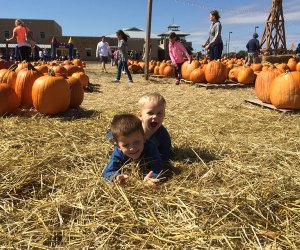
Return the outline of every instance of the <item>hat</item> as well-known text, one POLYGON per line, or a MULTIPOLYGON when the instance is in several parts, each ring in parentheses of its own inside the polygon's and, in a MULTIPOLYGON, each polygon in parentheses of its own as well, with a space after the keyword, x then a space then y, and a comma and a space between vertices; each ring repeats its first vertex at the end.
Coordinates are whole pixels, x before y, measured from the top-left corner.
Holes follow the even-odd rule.
POLYGON ((254 33, 253 36, 253 38, 258 38, 258 34, 256 33, 254 33))

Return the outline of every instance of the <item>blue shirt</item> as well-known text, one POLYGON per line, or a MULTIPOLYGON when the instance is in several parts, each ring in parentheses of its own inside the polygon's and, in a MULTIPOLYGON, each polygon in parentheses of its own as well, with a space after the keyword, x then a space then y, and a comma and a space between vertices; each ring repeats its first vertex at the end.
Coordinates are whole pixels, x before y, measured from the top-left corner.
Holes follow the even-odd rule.
POLYGON ((164 163, 169 161, 171 157, 172 150, 171 149, 171 139, 169 134, 166 128, 162 125, 161 125, 159 129, 148 139, 154 142, 154 143, 157 147, 159 152, 160 152, 161 158, 164 163))
MULTIPOLYGON (((161 159, 160 154, 157 148, 153 142, 148 140, 147 139, 144 145, 144 150, 140 159, 141 160, 143 160, 143 164, 141 164, 146 171, 147 168, 147 171, 142 174, 146 175, 151 171, 153 171, 153 178, 157 177, 159 173, 163 170, 163 163, 161 159)), ((114 181, 113 180, 116 176, 121 175, 119 171, 123 165, 132 161, 132 159, 131 159, 124 154, 119 148, 115 146, 109 162, 104 170, 102 174, 102 177, 110 181, 114 181)))
MULTIPOLYGON (((149 139, 151 141, 156 145, 160 154, 161 158, 164 164, 170 160, 172 152, 171 145, 171 139, 169 134, 166 128, 162 125, 160 127, 149 139)), ((113 136, 110 130, 106 134, 107 137, 112 141, 113 141, 113 136)))
POLYGON ((252 38, 254 39, 249 40, 246 46, 246 47, 248 51, 248 53, 255 53, 259 52, 260 47, 258 39, 252 38))

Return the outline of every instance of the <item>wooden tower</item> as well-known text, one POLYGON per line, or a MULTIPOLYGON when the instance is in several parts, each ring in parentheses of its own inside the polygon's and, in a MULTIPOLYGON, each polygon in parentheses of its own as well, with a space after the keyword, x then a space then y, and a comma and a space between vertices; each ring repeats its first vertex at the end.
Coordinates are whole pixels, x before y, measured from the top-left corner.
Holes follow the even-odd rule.
POLYGON ((272 0, 272 6, 268 17, 266 23, 263 35, 261 38, 260 45, 262 49, 264 48, 268 51, 275 54, 284 53, 286 52, 286 42, 285 35, 284 20, 282 4, 282 0, 272 0))

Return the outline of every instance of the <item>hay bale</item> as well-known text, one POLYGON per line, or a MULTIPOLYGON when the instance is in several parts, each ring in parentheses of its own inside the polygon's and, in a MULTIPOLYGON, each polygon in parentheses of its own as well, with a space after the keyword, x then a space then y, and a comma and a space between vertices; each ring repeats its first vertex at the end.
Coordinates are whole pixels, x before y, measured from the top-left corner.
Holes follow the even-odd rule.
POLYGON ((300 249, 300 212, 299 199, 300 167, 299 115, 285 115, 244 103, 245 98, 254 97, 254 89, 223 89, 211 91, 184 84, 174 85, 173 79, 161 79, 165 84, 146 82, 141 75, 135 75, 133 84, 127 85, 127 76, 122 76, 121 84, 111 84, 116 68, 110 68, 108 76, 98 75, 99 64, 88 64, 86 71, 90 76, 91 83, 100 85, 100 92, 87 93, 81 109, 50 118, 31 111, 23 111, 19 116, 0 118, 0 222, 0 244, 3 249, 190 249, 265 249, 271 245, 284 249, 300 249), (108 183, 100 178, 101 172, 107 163, 113 145, 106 139, 105 134, 113 115, 120 112, 137 112, 137 99, 148 91, 160 91, 167 100, 166 118, 164 123, 171 135, 174 148, 174 155, 168 181, 152 189, 145 188, 139 177, 135 174, 126 185, 119 187, 108 183))

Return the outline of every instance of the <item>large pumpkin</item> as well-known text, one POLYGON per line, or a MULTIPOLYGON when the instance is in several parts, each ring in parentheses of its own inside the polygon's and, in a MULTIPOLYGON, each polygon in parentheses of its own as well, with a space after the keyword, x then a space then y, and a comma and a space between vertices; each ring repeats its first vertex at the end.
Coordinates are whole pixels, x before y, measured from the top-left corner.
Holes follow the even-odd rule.
POLYGON ((15 91, 18 97, 21 101, 21 106, 22 108, 26 108, 28 109, 33 107, 32 94, 32 87, 35 80, 44 75, 43 74, 43 73, 37 70, 30 64, 28 64, 28 67, 23 69, 18 72, 15 85, 15 91))
POLYGON ((297 60, 295 58, 291 58, 288 60, 287 67, 288 67, 290 71, 296 71, 297 60))
POLYGON ((75 66, 70 64, 66 64, 63 66, 67 71, 67 76, 71 76, 73 73, 81 71, 79 67, 77 66, 75 66))
POLYGON ((64 76, 67 76, 68 74, 68 72, 66 68, 60 65, 56 65, 52 67, 52 69, 56 75, 57 74, 64 76))
POLYGON ((204 72, 202 68, 197 68, 193 70, 190 74, 190 80, 194 83, 202 83, 206 81, 204 72))
POLYGON ((271 102, 276 108, 291 109, 300 109, 300 72, 296 71, 291 71, 293 72, 288 72, 280 75, 273 80, 271 84, 270 91, 270 98, 271 102))
POLYGON ((1 117, 2 115, 16 113, 14 112, 18 109, 20 102, 20 101, 12 87, 6 83, 0 83, 0 113, 1 117))
POLYGON ((87 86, 89 82, 89 78, 85 73, 81 72, 76 72, 72 74, 72 78, 73 77, 77 78, 80 82, 82 86, 83 87, 87 86))
POLYGON ((173 67, 170 65, 166 65, 168 66, 165 66, 163 71, 163 75, 168 76, 173 76, 174 74, 173 67))
POLYGON ((159 66, 159 75, 163 75, 164 68, 168 65, 164 62, 162 62, 159 66))
POLYGON ((265 103, 271 103, 270 96, 270 87, 272 82, 277 76, 281 74, 281 71, 277 69, 273 68, 269 68, 262 71, 258 74, 255 83, 255 93, 259 100, 260 100, 265 103))
POLYGON ((200 64, 197 60, 193 60, 190 64, 189 61, 185 61, 182 66, 181 69, 181 73, 182 77, 186 80, 190 80, 190 75, 193 70, 200 66, 200 64))
POLYGON ((63 112, 67 110, 69 106, 71 93, 69 84, 65 78, 61 76, 45 75, 46 76, 39 77, 34 83, 32 88, 32 92, 33 104, 37 111, 43 114, 50 115, 57 114, 63 112))
POLYGON ((17 75, 15 72, 15 70, 17 67, 17 65, 13 65, 8 69, 1 69, 0 72, 0 82, 2 83, 6 83, 10 85, 14 90, 15 86, 17 75))
POLYGON ((72 108, 76 108, 80 106, 83 101, 84 97, 84 89, 83 89, 81 84, 79 80, 79 79, 76 78, 71 76, 66 79, 67 81, 70 86, 71 94, 69 107, 72 108))
POLYGON ((239 70, 238 74, 238 78, 237 79, 239 83, 244 84, 252 84, 254 81, 255 77, 253 69, 249 67, 243 67, 239 70))
POLYGON ((225 79, 226 80, 228 73, 226 66, 224 65, 219 61, 213 60, 206 65, 205 70, 205 77, 208 83, 218 84, 219 83, 224 83, 225 79))

